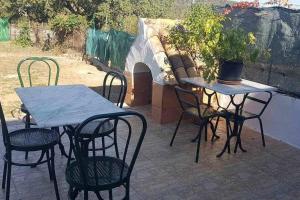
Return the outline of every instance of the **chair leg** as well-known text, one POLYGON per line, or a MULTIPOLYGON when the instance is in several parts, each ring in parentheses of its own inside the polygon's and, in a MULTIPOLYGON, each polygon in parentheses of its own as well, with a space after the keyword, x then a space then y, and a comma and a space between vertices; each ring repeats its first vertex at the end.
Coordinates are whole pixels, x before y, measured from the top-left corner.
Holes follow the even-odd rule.
POLYGON ((68 199, 71 200, 75 200, 79 193, 79 190, 76 188, 72 188, 74 187, 69 186, 68 195, 68 199))
MULTIPOLYGON (((195 162, 198 163, 199 157, 199 151, 200 147, 201 137, 202 130, 204 125, 202 124, 201 123, 199 130, 198 137, 197 148, 196 153, 196 157, 195 162)), ((205 121, 204 123, 206 123, 205 121)))
POLYGON ((177 133, 179 127, 181 123, 183 116, 184 113, 182 113, 179 120, 175 129, 175 131, 173 135, 171 140, 170 145, 171 147, 173 144, 173 142, 177 133))
POLYGON ((7 165, 8 165, 6 161, 4 161, 3 178, 2 176, 2 189, 5 189, 5 186, 7 174, 7 165))
POLYGON ((67 134, 69 138, 70 144, 68 156, 67 163, 67 165, 68 167, 70 163, 72 158, 72 153, 74 146, 72 139, 72 136, 69 134, 67 134))
POLYGON ((25 160, 29 159, 28 158, 28 156, 29 152, 27 150, 25 153, 25 160))
POLYGON ((97 195, 98 200, 104 200, 101 196, 99 191, 95 191, 96 197, 97 195))
POLYGON ((55 156, 54 147, 52 147, 51 150, 51 165, 52 177, 54 185, 54 186, 56 197, 57 200, 60 200, 58 188, 57 183, 55 170, 54 157, 55 156))
POLYGON ((129 179, 125 186, 126 192, 125 198, 123 199, 128 200, 129 200, 130 196, 130 182, 129 179))
POLYGON ((73 195, 73 189, 70 185, 69 187, 68 194, 68 199, 71 200, 75 200, 74 196, 73 195))
POLYGON ((109 200, 112 200, 113 199, 112 190, 109 190, 109 200))
POLYGON ((9 200, 10 195, 10 191, 11 175, 11 166, 12 168, 11 160, 10 156, 7 157, 10 157, 6 159, 8 160, 7 163, 7 178, 6 193, 6 200, 9 200))
POLYGON ((205 141, 207 142, 208 129, 207 125, 208 127, 208 123, 206 123, 205 128, 205 141))
POLYGON ((47 164, 49 173, 50 181, 52 181, 53 180, 53 176, 51 167, 51 163, 49 155, 49 150, 47 150, 46 153, 47 164))
POLYGON ((116 153, 116 157, 119 158, 119 153, 117 139, 117 134, 115 129, 114 134, 114 144, 116 153))
POLYGON ((229 138, 230 136, 229 131, 231 131, 230 124, 230 122, 227 118, 226 120, 226 133, 227 137, 226 140, 228 141, 228 145, 227 149, 228 153, 231 153, 230 146, 230 142, 229 138))
POLYGON ((105 150, 106 152, 105 145, 105 138, 104 137, 100 138, 102 139, 102 145, 103 151, 102 149, 103 153, 103 156, 105 156, 105 150))
POLYGON ((88 200, 88 191, 86 190, 84 190, 84 200, 88 200))
POLYGON ((258 118, 260 124, 261 136, 262 137, 263 147, 267 146, 265 144, 265 139, 264 135, 263 126, 261 118, 258 118))

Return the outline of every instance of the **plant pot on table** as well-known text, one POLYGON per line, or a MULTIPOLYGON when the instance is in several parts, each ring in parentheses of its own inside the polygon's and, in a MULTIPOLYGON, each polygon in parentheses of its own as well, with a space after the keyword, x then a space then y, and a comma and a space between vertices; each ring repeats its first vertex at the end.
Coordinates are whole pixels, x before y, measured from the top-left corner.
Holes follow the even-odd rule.
POLYGON ((241 80, 241 76, 243 67, 243 62, 232 61, 228 61, 224 60, 222 61, 220 61, 219 70, 217 81, 220 83, 224 84, 228 84, 233 85, 240 84, 241 80))

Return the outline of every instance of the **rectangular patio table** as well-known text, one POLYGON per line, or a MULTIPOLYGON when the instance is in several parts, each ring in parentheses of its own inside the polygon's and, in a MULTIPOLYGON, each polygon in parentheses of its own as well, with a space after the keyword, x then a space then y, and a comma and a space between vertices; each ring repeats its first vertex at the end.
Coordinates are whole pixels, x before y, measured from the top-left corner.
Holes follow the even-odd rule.
POLYGON ((234 106, 235 111, 233 124, 233 128, 232 132, 230 136, 227 140, 223 149, 221 153, 216 156, 220 157, 224 153, 230 144, 230 141, 233 136, 237 136, 237 144, 240 149, 244 152, 246 152, 246 151, 242 146, 240 136, 238 133, 239 123, 238 117, 238 113, 244 102, 245 101, 242 101, 238 103, 234 101, 234 97, 239 94, 244 95, 243 100, 247 97, 249 93, 266 92, 270 92, 278 90, 274 87, 243 79, 239 85, 231 85, 223 84, 216 82, 209 83, 205 81, 202 77, 191 77, 189 78, 181 78, 181 81, 195 86, 214 91, 221 94, 228 95, 229 95, 231 99, 230 103, 234 106))
MULTIPOLYGON (((21 100, 35 121, 38 127, 43 128, 50 128, 58 130, 58 127, 63 126, 74 125, 82 123, 83 121, 92 116, 102 114, 124 112, 124 110, 120 108, 91 89, 83 85, 61 85, 59 86, 33 87, 23 88, 17 88, 16 91, 21 100)), ((60 142, 59 146, 63 154, 67 156, 65 153, 63 145, 60 142)))

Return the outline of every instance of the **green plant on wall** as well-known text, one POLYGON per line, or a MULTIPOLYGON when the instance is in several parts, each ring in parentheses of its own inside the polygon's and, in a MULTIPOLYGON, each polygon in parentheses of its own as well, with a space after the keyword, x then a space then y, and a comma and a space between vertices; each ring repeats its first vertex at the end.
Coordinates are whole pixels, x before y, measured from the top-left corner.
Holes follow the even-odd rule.
POLYGON ((32 40, 31 42, 30 32, 30 28, 29 21, 25 19, 21 19, 18 24, 18 29, 19 27, 20 31, 16 39, 16 44, 21 46, 24 47, 32 46, 33 44, 32 40))
POLYGON ((262 52, 256 46, 256 39, 253 33, 247 33, 241 29, 236 27, 234 28, 224 28, 223 23, 228 20, 231 20, 222 14, 215 11, 212 6, 200 4, 192 7, 191 11, 182 23, 171 29, 170 38, 169 38, 176 48, 182 49, 189 52, 194 58, 202 60, 205 64, 203 67, 203 78, 209 82, 217 78, 219 65, 223 60, 239 62, 255 62, 262 52))

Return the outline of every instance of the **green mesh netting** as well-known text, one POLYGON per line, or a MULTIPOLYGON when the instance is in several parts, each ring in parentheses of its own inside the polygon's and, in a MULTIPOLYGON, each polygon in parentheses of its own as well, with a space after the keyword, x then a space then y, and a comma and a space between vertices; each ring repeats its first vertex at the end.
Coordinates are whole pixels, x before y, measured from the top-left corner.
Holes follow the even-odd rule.
POLYGON ((88 29, 88 31, 86 43, 86 51, 87 55, 98 58, 100 60, 106 62, 109 60, 109 56, 108 45, 109 34, 108 32, 104 32, 94 29, 88 29))
POLYGON ((9 32, 9 24, 8 19, 4 18, 5 19, 1 18, 0 19, 0 41, 8 41, 10 39, 9 32))
POLYGON ((135 39, 135 37, 125 32, 121 32, 113 30, 112 30, 108 33, 110 33, 109 44, 109 48, 110 56, 111 66, 121 68, 119 69, 124 70, 125 68, 125 66, 126 58, 131 46, 135 39))
POLYGON ((86 53, 90 56, 95 57, 104 62, 111 61, 111 66, 124 70, 126 58, 131 46, 135 39, 135 37, 125 32, 118 31, 114 30, 110 30, 109 32, 105 32, 94 29, 89 29, 88 31, 86 43, 86 53))
POLYGON ((247 32, 253 32, 256 37, 258 46, 264 49, 271 49, 271 56, 269 60, 245 65, 243 77, 247 79, 278 87, 278 88, 286 93, 300 97, 300 19, 300 10, 293 10, 280 7, 272 7, 270 8, 262 8, 258 9, 254 8, 244 9, 235 9, 230 15, 231 20, 227 26, 237 26, 244 29, 247 32))

